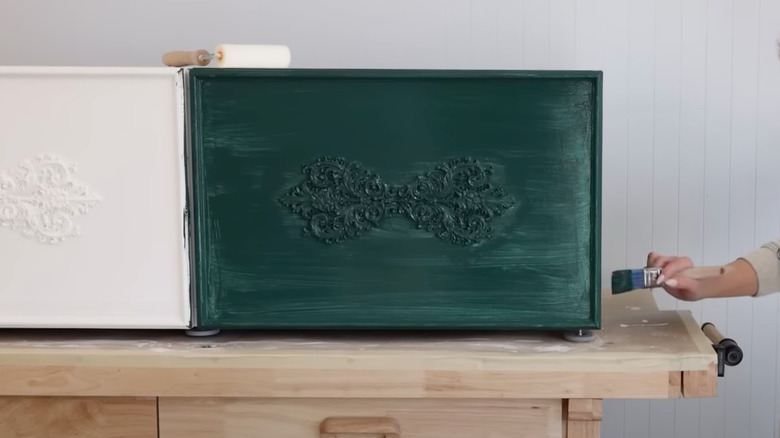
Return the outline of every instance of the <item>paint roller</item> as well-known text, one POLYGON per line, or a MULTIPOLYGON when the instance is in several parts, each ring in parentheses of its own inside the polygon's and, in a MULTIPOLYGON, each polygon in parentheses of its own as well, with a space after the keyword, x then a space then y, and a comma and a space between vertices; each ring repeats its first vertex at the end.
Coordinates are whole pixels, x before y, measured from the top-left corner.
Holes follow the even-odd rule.
POLYGON ((288 68, 291 61, 290 49, 284 45, 260 45, 238 44, 220 44, 215 49, 213 53, 203 49, 192 51, 173 51, 165 53, 162 58, 164 64, 173 67, 181 67, 193 65, 200 66, 205 66, 215 59, 218 67, 227 68, 288 68))

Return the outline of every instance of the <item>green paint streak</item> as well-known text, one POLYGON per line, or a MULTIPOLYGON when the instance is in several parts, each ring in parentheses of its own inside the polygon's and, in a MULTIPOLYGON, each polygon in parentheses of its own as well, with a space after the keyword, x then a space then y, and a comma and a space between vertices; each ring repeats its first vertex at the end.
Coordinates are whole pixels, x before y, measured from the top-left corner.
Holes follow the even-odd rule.
POLYGON ((611 289, 613 294, 618 294, 627 292, 635 290, 639 288, 639 287, 633 284, 632 277, 632 270, 621 270, 612 272, 611 281, 611 289))
POLYGON ((601 72, 582 72, 192 69, 190 73, 195 276, 198 322, 201 327, 242 328, 531 329, 600 328, 601 72), (388 217, 358 238, 328 245, 301 233, 305 221, 278 202, 280 195, 302 181, 301 167, 324 155, 355 161, 390 184, 404 184, 451 158, 470 157, 495 169, 490 181, 516 200, 504 214, 492 219, 493 237, 477 245, 463 247, 437 238, 404 217, 388 217))

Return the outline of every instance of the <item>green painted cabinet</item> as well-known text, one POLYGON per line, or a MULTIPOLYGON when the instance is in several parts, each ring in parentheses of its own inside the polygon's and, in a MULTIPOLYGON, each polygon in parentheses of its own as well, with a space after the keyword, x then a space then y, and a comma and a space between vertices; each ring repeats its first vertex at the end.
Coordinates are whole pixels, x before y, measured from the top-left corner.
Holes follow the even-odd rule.
POLYGON ((203 328, 454 329, 559 329, 600 327, 601 72, 571 72, 402 70, 272 70, 200 68, 188 71, 191 199, 196 325, 203 328))

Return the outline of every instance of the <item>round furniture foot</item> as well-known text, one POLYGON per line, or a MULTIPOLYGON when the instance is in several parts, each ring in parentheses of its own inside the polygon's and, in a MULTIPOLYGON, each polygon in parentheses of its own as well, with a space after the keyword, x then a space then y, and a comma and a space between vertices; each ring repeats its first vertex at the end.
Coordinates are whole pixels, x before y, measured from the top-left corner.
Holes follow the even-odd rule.
POLYGON ((220 329, 203 330, 201 329, 188 329, 190 330, 185 330, 186 335, 196 337, 203 337, 212 336, 218 334, 220 331, 220 329))
POLYGON ((564 337, 567 341, 574 342, 589 342, 594 341, 596 337, 595 333, 591 330, 581 329, 576 330, 572 330, 564 332, 564 337))

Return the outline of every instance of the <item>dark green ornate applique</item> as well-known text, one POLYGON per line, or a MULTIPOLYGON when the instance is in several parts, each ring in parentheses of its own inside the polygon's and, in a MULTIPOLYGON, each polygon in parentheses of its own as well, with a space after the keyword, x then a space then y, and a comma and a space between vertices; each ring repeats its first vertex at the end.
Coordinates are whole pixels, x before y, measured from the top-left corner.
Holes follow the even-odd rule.
POLYGON ((278 201, 307 221, 302 232, 325 243, 336 243, 355 238, 379 225, 384 218, 395 215, 403 215, 413 221, 418 228, 433 233, 436 237, 457 245, 472 245, 482 243, 492 237, 491 220, 503 214, 515 201, 500 188, 491 185, 492 168, 470 158, 457 158, 437 166, 432 170, 418 176, 414 182, 401 185, 389 185, 374 173, 365 169, 358 162, 348 162, 342 158, 322 157, 302 167, 302 173, 307 176, 304 181, 288 190, 278 201))

